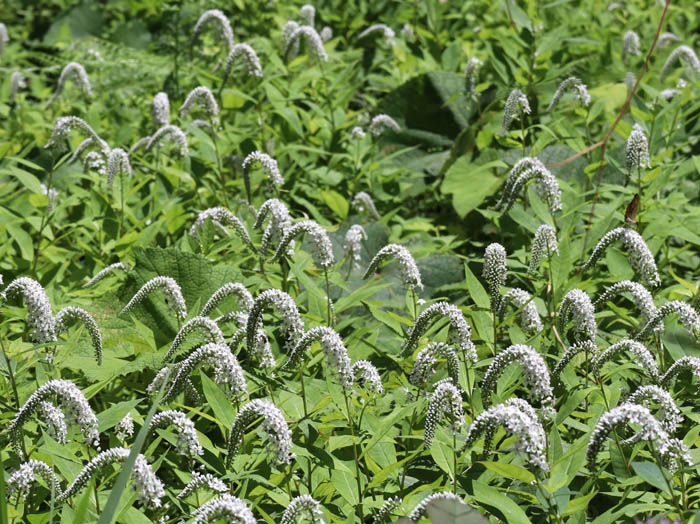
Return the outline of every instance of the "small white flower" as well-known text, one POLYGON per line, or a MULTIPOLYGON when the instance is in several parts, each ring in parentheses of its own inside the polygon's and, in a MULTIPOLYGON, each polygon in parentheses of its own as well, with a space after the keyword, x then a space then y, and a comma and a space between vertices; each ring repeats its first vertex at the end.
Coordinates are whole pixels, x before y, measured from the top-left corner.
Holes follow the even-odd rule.
POLYGON ((649 147, 647 139, 641 126, 636 122, 628 138, 626 146, 626 157, 627 167, 630 169, 651 168, 649 153, 649 147))
POLYGON ((170 277, 158 276, 145 283, 121 311, 120 315, 128 312, 154 290, 161 289, 168 295, 172 302, 169 306, 175 311, 176 315, 180 320, 184 320, 187 315, 187 307, 180 287, 175 280, 170 277))
POLYGON ((116 433, 117 439, 123 442, 128 438, 133 437, 134 429, 134 422, 132 417, 130 413, 127 413, 119 422, 116 427, 116 433))
POLYGON ((152 119, 154 124, 159 128, 168 125, 170 122, 170 105, 168 95, 164 92, 158 92, 155 96, 152 103, 152 119))
POLYGON ((355 264, 359 264, 362 246, 362 241, 368 239, 363 226, 355 224, 349 228, 345 236, 345 240, 344 249, 346 253, 352 260, 355 264))
POLYGON ((370 133, 375 136, 381 136, 386 129, 389 129, 396 133, 401 133, 401 128, 397 122, 392 118, 385 114, 379 114, 372 118, 369 128, 370 133))
POLYGON ((371 197, 368 193, 362 191, 356 194, 352 201, 352 207, 356 209, 361 213, 366 210, 374 219, 379 220, 381 217, 378 212, 375 206, 371 197))
POLYGON ((229 494, 224 494, 209 501, 200 507, 193 513, 194 519, 193 524, 199 524, 212 523, 224 519, 228 522, 239 524, 257 524, 257 520, 244 501, 236 497, 229 494))
POLYGON ((531 111, 528 99, 522 91, 518 89, 514 89, 510 93, 506 101, 504 111, 504 116, 502 128, 502 134, 507 134, 513 119, 523 114, 530 114, 531 111))
POLYGON ((420 272, 411 254, 405 247, 395 244, 389 244, 384 247, 374 256, 362 278, 366 279, 377 270, 382 263, 390 258, 394 257, 399 261, 401 273, 404 283, 414 290, 415 288, 422 289, 423 287, 420 272))
POLYGON ((693 49, 686 45, 681 45, 672 52, 667 59, 662 69, 661 74, 662 79, 667 75, 675 63, 680 59, 684 62, 687 71, 692 75, 696 75, 700 74, 700 60, 693 49))
POLYGON ((424 436, 424 446, 429 449, 435 434, 436 427, 446 413, 449 415, 452 425, 452 431, 456 431, 465 423, 461 392, 449 379, 437 383, 434 391, 430 398, 428 409, 426 416, 424 436))
POLYGON ((623 42, 623 51, 622 55, 624 63, 627 63, 627 58, 631 55, 639 56, 640 52, 640 40, 639 35, 635 32, 630 30, 624 35, 623 42))
POLYGON ((215 23, 218 27, 219 34, 226 43, 229 53, 234 44, 234 35, 229 21, 223 12, 218 9, 212 9, 204 12, 198 20, 193 31, 192 40, 193 44, 204 27, 204 25, 211 21, 215 23))
POLYGON ((566 331, 566 326, 572 317, 574 321, 574 331, 577 341, 581 338, 594 341, 597 333, 597 325, 595 319, 595 310, 587 293, 579 289, 573 289, 567 293, 563 299, 558 312, 559 320, 559 325, 562 336, 566 331))

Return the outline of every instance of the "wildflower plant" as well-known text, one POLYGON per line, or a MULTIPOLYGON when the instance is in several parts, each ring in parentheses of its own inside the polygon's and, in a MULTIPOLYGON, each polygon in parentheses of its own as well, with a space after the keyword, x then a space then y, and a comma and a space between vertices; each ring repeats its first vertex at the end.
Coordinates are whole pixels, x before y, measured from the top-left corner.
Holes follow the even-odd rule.
POLYGON ((392 257, 394 257, 399 261, 401 273, 404 282, 410 289, 423 288, 420 272, 411 254, 405 247, 395 244, 389 244, 382 248, 373 258, 363 276, 363 279, 366 279, 377 270, 382 263, 392 257))
POLYGON ((461 310, 455 306, 445 302, 438 302, 427 307, 417 318, 409 332, 408 337, 402 349, 403 353, 411 351, 425 333, 432 322, 437 318, 444 317, 450 322, 450 326, 457 332, 453 338, 464 354, 472 363, 476 363, 478 358, 475 347, 471 339, 472 333, 470 328, 461 310))
POLYGON ((424 444, 426 448, 429 448, 435 435, 435 431, 437 426, 446 414, 450 419, 452 426, 452 431, 455 432, 465 423, 464 416, 463 402, 460 390, 449 380, 439 382, 431 396, 426 417, 424 437, 424 444))
POLYGON ((515 89, 510 92, 505 103, 504 114, 502 128, 502 134, 507 134, 514 119, 531 113, 530 105, 527 97, 520 89, 515 89))
POLYGON ((187 316, 187 307, 180 287, 174 279, 170 277, 158 276, 146 282, 132 298, 122 310, 120 314, 128 313, 139 303, 143 300, 152 292, 157 289, 161 289, 171 299, 171 307, 174 311, 176 316, 179 320, 184 320, 187 316))

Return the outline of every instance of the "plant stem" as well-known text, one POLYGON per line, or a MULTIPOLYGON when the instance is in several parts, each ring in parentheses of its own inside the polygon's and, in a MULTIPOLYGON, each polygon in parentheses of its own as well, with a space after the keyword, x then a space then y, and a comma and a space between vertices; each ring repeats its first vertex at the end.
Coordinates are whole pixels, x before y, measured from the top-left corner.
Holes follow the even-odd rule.
POLYGON ((345 402, 348 420, 348 424, 351 432, 354 463, 355 463, 356 479, 359 503, 356 507, 356 514, 362 523, 363 509, 363 495, 357 449, 357 444, 355 440, 355 435, 354 424, 350 409, 350 403, 348 398, 347 391, 343 388, 345 402))
POLYGON ((327 324, 330 328, 333 324, 332 319, 332 305, 330 291, 330 285, 328 275, 328 270, 324 268, 325 285, 326 289, 327 301, 327 324))

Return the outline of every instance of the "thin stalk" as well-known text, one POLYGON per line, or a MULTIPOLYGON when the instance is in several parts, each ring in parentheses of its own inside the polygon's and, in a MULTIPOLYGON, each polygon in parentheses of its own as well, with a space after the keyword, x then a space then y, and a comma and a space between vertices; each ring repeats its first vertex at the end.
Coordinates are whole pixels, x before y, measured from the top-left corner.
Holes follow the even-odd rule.
POLYGON ((663 463, 659 454, 655 447, 652 439, 650 437, 649 442, 651 448, 652 448, 656 463, 667 486, 672 499, 674 505, 678 511, 681 518, 683 518, 684 514, 677 497, 674 492, 674 490, 664 470, 663 463))
POLYGON ((356 477, 356 481, 357 485, 359 502, 356 508, 356 514, 361 522, 363 517, 363 493, 360 473, 357 449, 357 445, 355 441, 355 435, 354 424, 350 409, 350 405, 346 390, 343 388, 344 397, 345 401, 348 420, 348 424, 350 428, 353 445, 353 456, 355 465, 356 477))
POLYGON ((456 435, 456 431, 453 431, 453 449, 452 447, 453 455, 453 476, 454 474, 453 483, 453 493, 457 495, 457 456, 456 435))
POLYGON ((327 324, 330 328, 333 324, 332 319, 332 305, 330 291, 330 285, 328 275, 328 270, 324 268, 325 285, 326 289, 327 301, 327 324))
MULTIPOLYGON (((409 456, 410 452, 407 440, 410 440, 410 438, 415 421, 416 414, 417 408, 414 407, 412 415, 409 422, 409 429, 407 438, 404 439, 405 443, 405 455, 404 459, 409 456)), ((407 463, 402 469, 402 473, 400 483, 400 491, 403 492, 404 487, 407 468, 407 463)))
POLYGON ((212 130, 212 140, 214 147, 219 177, 224 199, 224 201, 226 208, 230 208, 230 206, 226 189, 226 181, 224 176, 222 162, 216 138, 216 133, 214 125, 214 122, 210 114, 209 118, 209 122, 212 130))
POLYGON ((124 219, 124 203, 125 199, 124 194, 124 188, 123 171, 120 170, 119 176, 120 178, 120 203, 121 201, 120 209, 120 216, 119 233, 118 238, 122 238, 121 237, 123 231, 124 219))

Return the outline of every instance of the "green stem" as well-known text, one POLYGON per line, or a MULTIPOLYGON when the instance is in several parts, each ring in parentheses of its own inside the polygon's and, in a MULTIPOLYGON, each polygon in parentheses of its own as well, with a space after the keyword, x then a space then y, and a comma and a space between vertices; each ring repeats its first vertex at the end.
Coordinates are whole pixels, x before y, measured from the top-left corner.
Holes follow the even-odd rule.
POLYGON ((360 469, 359 465, 357 448, 357 444, 355 440, 355 435, 354 424, 350 409, 350 405, 347 393, 347 391, 343 388, 349 428, 350 428, 353 445, 353 455, 355 466, 359 503, 356 507, 356 515, 362 523, 363 515, 363 494, 360 469))
POLYGON ((328 275, 328 270, 324 268, 325 285, 326 289, 327 301, 327 324, 330 328, 333 324, 332 319, 332 305, 330 291, 330 285, 328 275))

